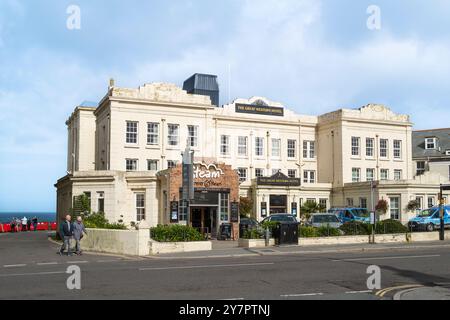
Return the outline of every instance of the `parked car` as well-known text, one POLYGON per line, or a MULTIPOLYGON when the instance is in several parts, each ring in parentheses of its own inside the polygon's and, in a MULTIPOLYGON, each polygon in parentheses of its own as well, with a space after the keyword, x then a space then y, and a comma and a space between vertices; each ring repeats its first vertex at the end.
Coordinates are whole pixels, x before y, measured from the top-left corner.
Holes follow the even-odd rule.
POLYGON ((336 215, 342 224, 344 224, 348 222, 356 221, 364 223, 370 223, 370 214, 368 210, 363 208, 351 207, 348 207, 344 208, 332 208, 327 212, 332 213, 336 215))
MULTIPOLYGON (((418 231, 425 230, 429 232, 433 231, 436 229, 440 228, 440 207, 436 206, 429 209, 422 210, 417 216, 411 219, 408 223, 408 227, 414 231, 418 231)), ((444 208, 444 221, 445 227, 450 227, 450 205, 446 205, 444 208)))
POLYGON ((298 223, 297 217, 294 215, 285 213, 282 213, 278 214, 273 214, 265 218, 261 221, 261 224, 267 221, 272 222, 293 222, 298 223))
POLYGON ((252 218, 242 218, 240 219, 239 230, 239 236, 242 237, 243 237, 246 231, 249 230, 258 229, 260 226, 257 220, 252 218))
POLYGON ((322 227, 326 227, 338 229, 342 224, 342 223, 334 213, 317 213, 313 214, 308 224, 310 226, 316 227, 318 228, 322 227))

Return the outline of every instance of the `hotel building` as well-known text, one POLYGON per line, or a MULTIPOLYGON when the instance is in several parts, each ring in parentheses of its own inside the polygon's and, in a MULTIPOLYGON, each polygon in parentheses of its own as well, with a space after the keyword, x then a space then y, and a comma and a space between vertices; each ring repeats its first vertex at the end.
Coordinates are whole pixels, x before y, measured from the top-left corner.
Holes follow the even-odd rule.
POLYGON ((240 196, 253 199, 253 216, 259 220, 270 214, 281 212, 298 214, 303 203, 312 200, 329 208, 333 206, 356 206, 371 209, 382 197, 388 201, 390 209, 383 218, 394 218, 406 223, 412 214, 405 209, 409 201, 421 196, 437 199, 440 183, 447 181, 442 177, 426 175, 416 176, 416 167, 413 162, 412 127, 409 116, 397 114, 384 106, 370 104, 358 109, 344 109, 318 116, 300 115, 281 104, 262 97, 239 99, 221 107, 217 106, 219 93, 216 76, 196 74, 185 82, 183 89, 172 84, 160 83, 146 84, 136 89, 120 88, 111 83, 107 93, 97 106, 78 106, 66 122, 68 131, 67 175, 57 181, 57 213, 60 218, 71 211, 76 196, 86 194, 91 200, 92 212, 103 211, 111 222, 122 221, 128 225, 145 220, 148 225, 175 223, 185 223, 188 219, 195 228, 207 228, 214 233, 222 222, 237 222, 240 196), (182 172, 181 165, 182 153, 187 145, 194 151, 195 199, 188 208, 181 199, 182 172))

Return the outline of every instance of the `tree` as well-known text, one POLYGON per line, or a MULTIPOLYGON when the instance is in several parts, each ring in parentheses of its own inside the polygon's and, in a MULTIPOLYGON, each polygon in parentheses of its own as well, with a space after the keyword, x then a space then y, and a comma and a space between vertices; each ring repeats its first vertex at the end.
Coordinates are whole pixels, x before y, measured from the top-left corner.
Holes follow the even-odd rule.
POLYGON ((322 212, 327 209, 326 208, 325 206, 319 204, 314 201, 306 201, 302 206, 301 208, 300 215, 302 219, 308 220, 310 219, 312 214, 315 213, 322 212))
POLYGON ((381 213, 385 215, 388 210, 389 206, 387 201, 383 199, 380 199, 375 207, 375 209, 376 211, 381 213))
POLYGON ((253 201, 251 198, 245 197, 240 197, 240 202, 239 206, 240 214, 242 217, 249 217, 252 215, 253 211, 253 201))

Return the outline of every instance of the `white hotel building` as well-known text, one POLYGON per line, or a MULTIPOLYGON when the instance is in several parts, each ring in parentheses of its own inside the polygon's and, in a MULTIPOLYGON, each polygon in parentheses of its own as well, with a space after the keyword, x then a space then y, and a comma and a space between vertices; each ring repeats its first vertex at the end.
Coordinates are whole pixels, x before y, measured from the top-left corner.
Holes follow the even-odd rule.
POLYGON ((92 211, 103 211, 111 222, 122 221, 128 225, 144 220, 151 226, 170 223, 185 223, 188 216, 195 227, 210 227, 215 231, 220 223, 234 221, 233 204, 239 202, 239 196, 252 198, 254 205, 253 214, 258 220, 271 213, 282 212, 297 213, 304 201, 313 200, 328 206, 354 206, 370 208, 382 197, 389 202, 389 211, 383 218, 394 218, 406 223, 412 214, 405 209, 407 203, 419 196, 437 202, 440 183, 448 182, 445 176, 426 174, 415 177, 416 170, 412 158, 412 123, 407 115, 396 114, 387 107, 371 104, 359 109, 344 109, 318 116, 296 114, 281 104, 262 97, 239 99, 218 108, 218 89, 216 77, 196 74, 185 83, 185 90, 171 84, 159 83, 146 84, 136 89, 114 87, 113 82, 105 96, 96 107, 78 106, 67 121, 68 134, 67 175, 56 182, 58 218, 64 216, 72 209, 74 197, 84 193, 90 197, 92 211), (200 176, 195 181, 196 200, 188 210, 180 200, 181 172, 181 154, 187 143, 195 152, 195 163, 200 176), (372 202, 371 181, 375 181, 374 198, 372 202))

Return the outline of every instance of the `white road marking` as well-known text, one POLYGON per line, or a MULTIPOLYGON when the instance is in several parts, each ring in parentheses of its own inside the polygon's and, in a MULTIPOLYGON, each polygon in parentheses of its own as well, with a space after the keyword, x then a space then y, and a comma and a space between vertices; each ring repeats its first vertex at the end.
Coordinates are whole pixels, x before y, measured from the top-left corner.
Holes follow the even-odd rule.
POLYGON ((228 299, 223 299, 223 301, 241 301, 246 299, 243 298, 232 298, 228 299))
POLYGON ((58 265, 58 262, 45 262, 41 263, 37 263, 38 266, 55 265, 58 265))
POLYGON ((273 265, 276 263, 254 263, 252 264, 233 264, 213 265, 202 265, 190 266, 170 267, 165 267, 145 268, 141 268, 138 270, 143 271, 150 271, 165 270, 169 270, 190 269, 211 268, 216 268, 235 267, 256 266, 273 265))
POLYGON ((381 257, 375 257, 359 258, 345 259, 341 259, 331 260, 334 262, 339 262, 354 261, 358 261, 377 260, 381 260, 400 259, 407 259, 424 258, 439 257, 442 255, 421 255, 419 256, 401 256, 381 257))
POLYGON ((2 267, 7 268, 11 268, 20 267, 24 267, 27 265, 25 264, 16 264, 14 265, 5 265, 2 267))
POLYGON ((67 264, 83 264, 88 263, 88 261, 66 261, 67 264))
POLYGON ((67 273, 65 271, 61 271, 59 272, 46 272, 34 273, 30 273, 12 274, 0 274, 0 277, 10 277, 27 276, 31 276, 46 275, 63 274, 67 273))
POLYGON ((323 293, 307 293, 305 294, 292 294, 280 295, 280 297, 299 297, 316 296, 322 296, 325 294, 323 293))
POLYGON ((114 259, 116 260, 99 260, 96 262, 100 263, 104 263, 115 262, 121 261, 118 259, 114 259))
POLYGON ((370 290, 364 290, 362 291, 349 291, 345 293, 348 294, 352 294, 367 293, 371 293, 374 291, 370 290))

